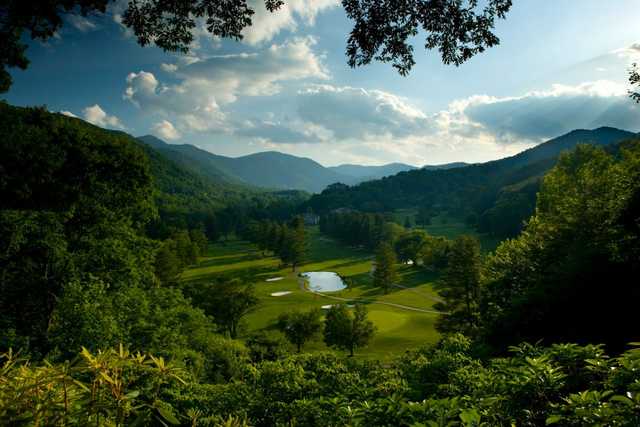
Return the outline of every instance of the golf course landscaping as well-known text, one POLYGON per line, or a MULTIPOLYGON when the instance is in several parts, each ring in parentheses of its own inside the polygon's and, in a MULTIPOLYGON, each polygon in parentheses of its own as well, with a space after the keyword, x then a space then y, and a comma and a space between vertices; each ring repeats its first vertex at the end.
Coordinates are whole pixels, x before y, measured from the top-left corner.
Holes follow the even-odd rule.
MULTIPOLYGON (((369 314, 377 329, 375 336, 368 347, 358 350, 357 357, 387 360, 409 349, 437 341, 438 334, 433 327, 439 313, 432 308, 439 298, 433 287, 436 276, 413 266, 398 265, 398 284, 386 295, 378 288, 373 287, 371 273, 373 255, 362 249, 346 246, 319 233, 318 228, 308 228, 308 250, 307 261, 294 272, 290 267, 282 267, 279 258, 263 253, 252 244, 241 240, 231 240, 218 242, 210 246, 207 256, 200 258, 197 264, 183 273, 180 280, 187 282, 205 282, 223 276, 235 277, 254 284, 260 303, 243 321, 243 336, 261 330, 275 330, 276 322, 279 315, 288 311, 327 307, 333 304, 352 304, 356 302, 366 304, 369 314), (303 274, 311 272, 319 274, 326 279, 331 279, 330 273, 336 273, 347 287, 341 290, 326 292, 314 291, 303 274)), ((305 346, 305 351, 319 351, 327 349, 320 336, 305 346)))

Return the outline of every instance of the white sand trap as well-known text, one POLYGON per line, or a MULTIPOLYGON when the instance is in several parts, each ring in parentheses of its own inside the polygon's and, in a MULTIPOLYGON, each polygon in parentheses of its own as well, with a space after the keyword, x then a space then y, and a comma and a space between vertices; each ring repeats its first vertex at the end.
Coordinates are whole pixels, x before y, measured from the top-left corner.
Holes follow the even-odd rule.
POLYGON ((334 306, 330 304, 331 305, 324 305, 320 308, 327 310, 332 308, 334 306))
POLYGON ((276 278, 272 278, 266 279, 266 282, 272 282, 279 281, 285 279, 282 277, 274 277, 276 278))
POLYGON ((284 296, 292 293, 290 292, 292 291, 281 291, 279 292, 271 293, 271 296, 276 297, 284 296))

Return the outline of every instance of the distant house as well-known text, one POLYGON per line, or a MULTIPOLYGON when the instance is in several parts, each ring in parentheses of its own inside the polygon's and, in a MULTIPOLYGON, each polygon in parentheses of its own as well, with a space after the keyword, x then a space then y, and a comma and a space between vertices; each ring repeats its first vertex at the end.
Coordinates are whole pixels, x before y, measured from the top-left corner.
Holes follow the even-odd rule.
POLYGON ((310 226, 318 225, 320 221, 320 217, 318 215, 311 213, 306 213, 302 215, 303 219, 305 225, 310 226))

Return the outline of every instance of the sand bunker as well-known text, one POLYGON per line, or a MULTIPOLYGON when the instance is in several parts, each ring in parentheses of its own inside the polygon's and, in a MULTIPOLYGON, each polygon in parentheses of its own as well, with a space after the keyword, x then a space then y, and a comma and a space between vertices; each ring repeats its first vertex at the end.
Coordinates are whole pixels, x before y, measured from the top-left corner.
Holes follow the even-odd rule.
POLYGON ((281 292, 277 292, 271 293, 271 296, 276 297, 284 296, 289 294, 292 292, 290 291, 279 291, 281 292))

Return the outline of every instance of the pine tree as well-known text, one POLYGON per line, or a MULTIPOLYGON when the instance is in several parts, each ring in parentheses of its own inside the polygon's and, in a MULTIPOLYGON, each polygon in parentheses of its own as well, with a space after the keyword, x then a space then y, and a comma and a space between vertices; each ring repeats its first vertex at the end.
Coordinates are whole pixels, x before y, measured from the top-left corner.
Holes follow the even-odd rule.
POLYGON ((444 298, 444 302, 436 304, 436 308, 446 313, 439 318, 436 327, 440 332, 461 332, 471 336, 477 327, 478 319, 478 308, 480 289, 480 272, 481 268, 480 243, 476 238, 469 236, 460 236, 452 243, 448 257, 448 264, 441 282, 442 289, 439 294, 444 298))
POLYGON ((292 265, 292 270, 295 271, 296 267, 302 263, 306 254, 306 236, 303 217, 297 216, 292 220, 288 235, 289 255, 289 261, 292 265))
POLYGON ((396 266, 396 256, 391 246, 387 243, 381 243, 378 248, 376 255, 374 277, 374 285, 383 289, 384 293, 386 294, 397 279, 396 266))

